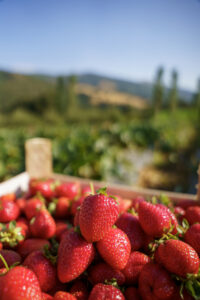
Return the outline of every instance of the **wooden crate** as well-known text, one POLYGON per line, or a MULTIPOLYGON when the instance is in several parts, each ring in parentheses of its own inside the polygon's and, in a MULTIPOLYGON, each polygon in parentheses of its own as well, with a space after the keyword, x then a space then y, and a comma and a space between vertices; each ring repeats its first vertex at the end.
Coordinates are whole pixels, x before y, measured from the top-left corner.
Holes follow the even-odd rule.
MULTIPOLYGON (((35 147, 34 154, 29 155, 29 153, 32 153, 32 146, 30 140, 28 142, 26 148, 27 153, 26 156, 26 165, 28 165, 28 169, 29 173, 25 172, 18 175, 7 181, 0 184, 0 195, 7 193, 15 192, 19 193, 23 191, 27 190, 30 177, 33 169, 34 178, 36 174, 35 167, 36 165, 41 166, 37 169, 41 171, 41 178, 45 173, 48 165, 48 171, 49 177, 60 180, 71 182, 77 181, 83 186, 88 186, 91 181, 94 185, 95 189, 106 186, 108 189, 108 193, 121 196, 126 199, 131 199, 135 197, 140 195, 145 197, 158 196, 161 194, 165 194, 175 202, 181 199, 188 199, 200 202, 200 184, 198 184, 198 190, 197 195, 178 193, 160 190, 146 189, 137 187, 133 187, 125 185, 115 184, 110 184, 106 182, 83 179, 77 177, 69 176, 53 173, 51 171, 51 162, 48 161, 52 159, 49 150, 50 145, 49 140, 43 139, 36 139, 39 146, 39 156, 37 153, 36 140, 32 138, 35 147), (45 165, 45 170, 40 167, 45 165), (31 151, 27 150, 30 146, 31 151), (48 155, 44 154, 48 152, 48 155)), ((200 167, 199 169, 199 182, 200 180, 200 167)), ((36 177, 40 177, 39 172, 36 177)))

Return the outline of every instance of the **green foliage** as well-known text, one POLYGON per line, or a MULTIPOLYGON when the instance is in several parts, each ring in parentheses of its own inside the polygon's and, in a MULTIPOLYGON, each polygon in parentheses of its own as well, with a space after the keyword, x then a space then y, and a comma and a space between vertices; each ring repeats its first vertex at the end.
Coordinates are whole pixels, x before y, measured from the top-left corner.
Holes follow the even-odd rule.
POLYGON ((173 70, 172 73, 172 77, 171 88, 169 92, 169 98, 168 100, 171 111, 175 111, 178 105, 178 91, 177 86, 178 74, 176 70, 173 70))

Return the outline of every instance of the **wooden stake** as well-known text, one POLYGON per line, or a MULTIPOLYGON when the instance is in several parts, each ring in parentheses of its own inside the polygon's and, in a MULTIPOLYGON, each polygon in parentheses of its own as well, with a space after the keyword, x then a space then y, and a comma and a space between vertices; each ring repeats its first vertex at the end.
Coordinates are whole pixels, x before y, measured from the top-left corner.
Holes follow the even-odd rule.
POLYGON ((26 170, 31 178, 42 178, 51 177, 52 175, 52 145, 50 140, 49 139, 41 138, 34 138, 26 141, 25 145, 26 157, 26 170))

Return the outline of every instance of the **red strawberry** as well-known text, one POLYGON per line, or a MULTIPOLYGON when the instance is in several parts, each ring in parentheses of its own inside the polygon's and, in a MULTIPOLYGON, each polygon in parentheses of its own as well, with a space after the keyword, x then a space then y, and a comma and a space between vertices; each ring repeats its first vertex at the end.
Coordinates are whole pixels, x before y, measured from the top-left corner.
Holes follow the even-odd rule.
POLYGON ((25 238, 26 238, 30 235, 29 228, 29 223, 27 219, 22 217, 20 218, 18 218, 16 222, 16 226, 21 228, 22 230, 22 232, 25 238))
POLYGON ((180 294, 180 287, 175 294, 173 299, 180 300, 193 300, 194 298, 188 294, 186 290, 183 290, 183 298, 180 294))
POLYGON ((58 253, 58 265, 57 269, 58 275, 59 280, 64 283, 72 280, 76 278, 85 271, 94 258, 95 252, 93 244, 86 241, 77 233, 73 229, 64 235, 59 246, 58 253))
POLYGON ((3 200, 8 201, 15 201, 16 199, 16 194, 14 193, 10 193, 0 196, 0 200, 2 200, 5 201, 3 200))
POLYGON ((81 191, 81 195, 83 195, 85 197, 91 194, 92 194, 91 188, 88 186, 84 186, 86 187, 83 187, 81 191))
POLYGON ((117 219, 119 212, 117 203, 114 199, 110 198, 105 195, 101 194, 97 194, 95 195, 91 195, 85 198, 81 206, 79 219, 81 232, 85 239, 89 242, 93 242, 98 241, 104 237, 108 232, 114 224, 117 219))
POLYGON ((54 186, 54 180, 50 179, 43 181, 35 179, 31 179, 29 185, 29 190, 32 196, 33 195, 37 195, 35 194, 39 193, 44 197, 48 199, 55 197, 54 186))
POLYGON ((186 210, 185 218, 186 218, 190 225, 194 224, 195 223, 200 223, 200 206, 190 206, 192 207, 188 207, 186 210))
MULTIPOLYGON (((12 250, 4 250, 6 249, 2 250, 1 249, 0 253, 4 258, 7 263, 8 267, 11 267, 13 264, 18 263, 20 264, 21 262, 21 256, 16 252, 12 250)), ((4 266, 4 264, 0 258, 0 268, 3 268, 4 266)))
POLYGON ((74 217, 73 224, 75 227, 78 226, 80 227, 80 218, 79 220, 80 216, 80 210, 77 210, 77 211, 74 217))
POLYGON ((141 272, 144 266, 145 265, 150 262, 150 258, 146 255, 140 252, 136 251, 134 252, 132 252, 130 256, 127 264, 123 270, 122 271, 125 276, 126 282, 126 284, 130 285, 135 284, 138 282, 139 275, 141 272))
POLYGON ((40 199, 36 198, 32 198, 30 199, 26 202, 26 204, 24 210, 26 216, 29 220, 33 218, 44 205, 42 201, 40 199))
POLYGON ((169 273, 159 265, 152 263, 147 263, 143 268, 140 274, 139 279, 139 291, 141 296, 143 300, 170 300, 174 299, 175 300, 176 299, 172 298, 175 292, 175 285, 169 273))
POLYGON ((53 218, 47 210, 40 210, 32 220, 31 218, 30 224, 30 228, 31 234, 35 237, 39 238, 48 239, 52 237, 55 234, 56 230, 56 226, 55 222, 53 218))
POLYGON ((11 221, 11 222, 5 225, 4 228, 1 229, 0 234, 0 241, 2 242, 4 247, 9 247, 13 248, 23 242, 26 236, 26 233, 24 229, 20 226, 18 226, 16 221, 11 221))
POLYGON ((152 236, 157 237, 161 237, 162 235, 170 230, 171 220, 169 215, 167 211, 160 207, 147 202, 142 201, 139 205, 139 221, 142 227, 146 234, 152 236))
POLYGON ((42 300, 53 300, 53 297, 51 295, 44 293, 42 293, 42 300))
POLYGON ((56 282, 56 270, 55 268, 52 264, 43 254, 39 249, 39 251, 35 251, 28 255, 25 260, 23 264, 25 266, 32 270, 36 275, 37 277, 42 291, 45 292, 49 291, 55 286, 56 282))
POLYGON ((189 245, 179 240, 175 240, 171 239, 166 241, 158 247, 156 253, 157 251, 156 259, 170 272, 180 276, 185 277, 188 273, 193 274, 194 274, 198 273, 199 265, 199 259, 198 255, 194 249, 189 245))
POLYGON ((77 210, 78 207, 81 206, 81 205, 85 198, 85 196, 80 197, 78 200, 72 202, 71 210, 71 214, 74 216, 76 214, 77 210))
POLYGON ((121 291, 115 287, 111 285, 107 285, 99 283, 100 284, 95 285, 92 290, 88 299, 89 300, 107 300, 105 299, 114 300, 125 300, 125 299, 121 291))
POLYGON ((145 200, 145 198, 141 196, 137 196, 136 198, 132 199, 132 206, 134 209, 134 210, 138 211, 139 206, 140 202, 144 202, 145 200))
POLYGON ((87 300, 89 295, 86 285, 80 280, 76 280, 78 281, 75 281, 70 290, 70 293, 78 300, 87 300))
POLYGON ((183 199, 179 200, 176 204, 176 206, 182 207, 182 208, 186 210, 188 207, 200 205, 195 201, 190 199, 183 199))
POLYGON ((28 239, 23 242, 23 243, 18 246, 18 251, 19 253, 23 258, 34 251, 38 250, 42 250, 46 244, 47 245, 50 247, 50 244, 48 240, 43 239, 39 239, 33 238, 35 239, 28 239))
POLYGON ((71 225, 66 223, 62 221, 57 221, 56 224, 56 229, 55 236, 58 241, 61 241, 61 239, 64 233, 68 232, 70 229, 71 225))
POLYGON ((42 300, 42 296, 40 288, 39 283, 35 274, 30 270, 21 266, 18 266, 13 268, 4 275, 3 276, 0 287, 1 300, 42 300))
POLYGON ((70 198, 64 197, 58 197, 60 198, 55 198, 49 205, 48 209, 50 213, 52 213, 54 217, 59 218, 66 218, 69 214, 69 210, 71 202, 72 201, 68 199, 70 198))
POLYGON ((175 215, 172 213, 168 207, 162 204, 158 204, 156 205, 160 207, 167 212, 170 218, 171 222, 171 226, 173 226, 173 230, 170 232, 174 235, 178 232, 177 230, 178 226, 178 222, 175 215))
POLYGON ((55 294, 53 299, 56 300, 76 300, 76 296, 75 298, 72 294, 66 292, 60 291, 55 294))
POLYGON ((74 199, 79 194, 80 190, 80 184, 77 182, 64 182, 62 183, 56 187, 56 195, 59 197, 66 197, 70 199, 74 199))
POLYGON ((132 251, 138 250, 142 247, 144 243, 145 235, 142 228, 141 228, 138 217, 131 215, 133 214, 127 213, 123 213, 118 219, 116 223, 116 226, 120 229, 126 233, 130 241, 132 251))
POLYGON ((4 249, 3 248, 3 245, 0 241, 0 250, 4 249))
POLYGON ((126 300, 139 300, 141 299, 139 293, 138 289, 134 287, 128 287, 125 291, 124 293, 126 300))
POLYGON ((1 199, 0 202, 0 222, 4 223, 12 221, 17 219, 20 213, 20 210, 17 204, 11 200, 1 199))
POLYGON ((119 270, 123 270, 126 265, 130 256, 131 248, 130 242, 126 234, 121 230, 117 228, 111 228, 104 238, 97 242, 97 248, 100 254, 105 261, 113 268, 119 270))
POLYGON ((177 205, 174 209, 174 213, 179 222, 182 223, 183 219, 184 217, 185 219, 185 211, 182 207, 178 206, 177 205))
POLYGON ((184 236, 184 238, 185 242, 192 246, 195 249, 199 256, 200 256, 200 224, 195 224, 191 226, 187 231, 184 236))
POLYGON ((118 285, 123 285, 125 281, 125 277, 123 273, 121 271, 113 269, 112 267, 107 264, 103 262, 101 262, 91 267, 89 271, 89 278, 90 282, 94 285, 98 283, 104 283, 106 279, 109 283, 110 281, 111 283, 112 279, 116 279, 118 285))
POLYGON ((17 200, 16 198, 16 203, 18 206, 21 212, 24 212, 25 204, 26 206, 27 200, 24 198, 18 198, 17 200))

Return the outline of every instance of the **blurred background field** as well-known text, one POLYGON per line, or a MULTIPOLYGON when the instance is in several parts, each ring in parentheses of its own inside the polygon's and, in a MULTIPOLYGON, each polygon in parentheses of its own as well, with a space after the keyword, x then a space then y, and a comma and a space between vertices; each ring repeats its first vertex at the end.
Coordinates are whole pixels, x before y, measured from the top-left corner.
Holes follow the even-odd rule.
POLYGON ((54 172, 125 184, 176 191, 195 193, 195 185, 197 181, 197 169, 200 158, 200 42, 199 34, 200 22, 200 3, 196 0, 170 0, 166 1, 154 0, 133 1, 129 0, 83 0, 66 1, 44 0, 17 1, 1 0, 0 6, 0 181, 5 180, 25 170, 24 159, 24 143, 27 138, 36 137, 49 137, 53 143, 54 172))
POLYGON ((55 77, 37 75, 31 76, 4 72, 0 72, 0 93, 3 100, 0 107, 0 179, 4 180, 24 170, 24 141, 28 138, 36 136, 51 138, 53 142, 53 155, 55 172, 96 179, 141 186, 187 192, 195 192, 196 172, 200 155, 200 90, 193 94, 178 90, 176 85, 166 89, 158 79, 160 68, 156 73, 155 83, 145 88, 133 83, 123 81, 119 82, 110 78, 102 78, 95 75, 55 77), (118 103, 108 100, 119 98, 118 103), (131 103, 126 103, 128 98, 131 103))

